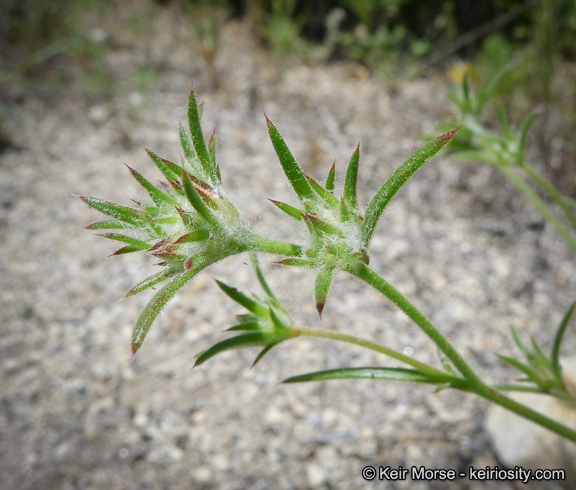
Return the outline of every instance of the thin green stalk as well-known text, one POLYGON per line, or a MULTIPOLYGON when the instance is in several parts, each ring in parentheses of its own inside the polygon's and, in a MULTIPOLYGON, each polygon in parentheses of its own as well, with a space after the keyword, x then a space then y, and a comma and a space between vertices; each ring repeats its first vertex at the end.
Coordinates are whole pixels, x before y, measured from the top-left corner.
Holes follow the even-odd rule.
POLYGON ((360 262, 348 268, 348 272, 369 284, 389 299, 407 314, 436 344, 446 355, 453 364, 462 374, 468 382, 469 390, 484 398, 540 425, 568 439, 576 442, 576 431, 569 428, 527 407, 508 398, 483 383, 453 347, 446 338, 413 304, 391 285, 367 266, 360 262))
POLYGON ((463 379, 432 367, 394 350, 373 342, 353 336, 333 331, 306 328, 305 326, 294 329, 298 336, 322 338, 350 343, 362 347, 372 350, 409 365, 432 377, 446 379, 455 388, 465 391, 469 391, 467 384, 463 379))
POLYGON ((470 384, 474 391, 483 391, 487 388, 452 346, 447 339, 414 305, 389 283, 363 263, 359 262, 349 267, 348 272, 361 279, 376 289, 389 299, 412 319, 433 341, 448 358, 470 384))
POLYGON ((488 390, 482 393, 477 392, 477 394, 488 400, 501 406, 554 432, 569 440, 576 442, 576 431, 565 426, 539 413, 501 394, 490 388, 486 387, 488 390))
POLYGON ((530 165, 526 162, 522 162, 521 166, 528 174, 532 178, 545 190, 547 191, 557 204, 561 207, 575 232, 576 230, 576 220, 571 209, 567 204, 564 197, 552 183, 530 165))
POLYGON ((544 217, 554 225, 558 231, 565 239, 576 253, 576 238, 562 224, 554 214, 550 210, 547 205, 543 202, 527 183, 521 178, 511 169, 507 167, 498 167, 501 172, 526 196, 541 213, 544 217))
POLYGON ((269 238, 254 233, 248 240, 249 246, 246 248, 254 252, 260 252, 281 255, 292 257, 300 257, 303 253, 303 247, 298 245, 283 241, 269 238))

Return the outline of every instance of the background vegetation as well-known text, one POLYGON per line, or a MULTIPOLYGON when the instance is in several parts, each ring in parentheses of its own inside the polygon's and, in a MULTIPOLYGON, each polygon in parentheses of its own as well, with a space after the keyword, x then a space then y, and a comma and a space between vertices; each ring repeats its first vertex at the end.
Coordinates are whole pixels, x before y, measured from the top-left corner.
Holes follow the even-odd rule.
POLYGON ((494 101, 503 104, 512 122, 518 124, 533 110, 540 114, 533 133, 540 153, 537 159, 550 162, 549 173, 566 194, 576 194, 576 180, 563 178, 575 163, 576 147, 572 137, 576 128, 576 86, 574 69, 576 58, 576 0, 432 0, 425 2, 414 0, 322 0, 314 2, 293 0, 136 0, 129 2, 90 0, 6 0, 0 6, 0 129, 0 147, 10 144, 9 131, 6 127, 10 104, 19 102, 29 96, 78 94, 82 97, 98 98, 124 95, 135 87, 142 93, 159 80, 165 70, 161 50, 154 49, 154 40, 147 36, 149 24, 159 12, 170 9, 188 17, 196 53, 203 57, 215 87, 220 83, 217 66, 219 32, 224 22, 234 19, 246 19, 253 23, 255 37, 279 59, 329 63, 352 60, 365 66, 369 73, 386 80, 437 73, 447 74, 457 83, 466 71, 473 82, 482 85, 503 67, 513 65, 492 95, 494 101), (147 58, 129 62, 121 77, 111 67, 114 53, 128 42, 150 44, 147 58), (130 9, 129 22, 112 31, 102 27, 119 9, 130 9), (457 63, 468 60, 467 66, 457 63))

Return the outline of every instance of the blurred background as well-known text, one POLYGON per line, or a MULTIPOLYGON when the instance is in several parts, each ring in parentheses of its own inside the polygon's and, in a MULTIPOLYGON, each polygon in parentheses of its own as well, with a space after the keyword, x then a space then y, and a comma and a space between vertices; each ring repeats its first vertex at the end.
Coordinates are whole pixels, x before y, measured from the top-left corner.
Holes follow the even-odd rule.
MULTIPOLYGON (((190 372, 196 354, 219 339, 239 311, 219 293, 210 276, 252 292, 256 285, 246 258, 235 258, 202 274, 177 296, 158 320, 133 365, 129 365, 131 329, 148 297, 117 302, 133 285, 149 275, 151 262, 144 257, 105 258, 115 247, 79 229, 101 218, 69 194, 86 194, 127 204, 138 193, 124 162, 149 176, 153 171, 143 145, 170 159, 178 156, 177 122, 185 120, 186 97, 192 80, 201 100, 205 99, 204 132, 217 125, 223 182, 262 231, 298 241, 298 230, 282 225, 266 198, 294 202, 266 134, 262 111, 272 118, 307 172, 321 180, 336 157, 339 173, 360 139, 362 147, 360 185, 363 206, 396 166, 455 113, 449 97, 464 78, 481 87, 508 66, 481 117, 485 126, 499 131, 496 107, 501 104, 514 127, 534 111, 538 116, 528 138, 528 159, 566 195, 576 197, 576 0, 318 0, 189 1, 183 0, 3 0, 0 4, 0 305, 4 320, 0 331, 0 489, 194 488, 462 488, 459 483, 363 482, 360 471, 366 464, 457 469, 499 464, 483 428, 486 404, 462 394, 391 383, 351 382, 282 386, 277 383, 289 375, 340 366, 380 365, 386 361, 357 349, 306 340, 280 349, 251 371, 252 352, 231 353, 190 372)), ((372 265, 430 316, 490 381, 497 382, 516 376, 494 354, 514 352, 510 326, 549 349, 553 334, 576 289, 576 266, 568 247, 538 213, 488 164, 453 161, 444 155, 422 169, 390 206, 372 246, 372 265)), ((306 271, 280 271, 262 260, 268 279, 299 322, 324 328, 350 329, 434 364, 438 354, 406 318, 359 283, 339 277, 320 325, 312 303, 313 276, 306 271)), ((569 334, 565 352, 576 353, 576 339, 569 334)), ((491 488, 517 488, 503 482, 491 488)), ((541 488, 563 488, 559 482, 541 488)))

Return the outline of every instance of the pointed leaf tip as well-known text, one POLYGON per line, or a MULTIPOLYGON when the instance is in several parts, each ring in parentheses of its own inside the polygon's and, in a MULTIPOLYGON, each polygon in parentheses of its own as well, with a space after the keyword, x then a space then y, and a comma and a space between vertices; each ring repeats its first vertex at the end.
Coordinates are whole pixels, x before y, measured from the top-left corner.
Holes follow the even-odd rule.
POLYGON ((132 364, 134 360, 135 356, 137 352, 137 349, 134 347, 132 347, 132 351, 130 359, 130 364, 132 364))
POLYGON ((272 125, 272 123, 264 111, 263 113, 264 115, 267 123, 268 125, 272 125))
POLYGON ((324 309, 326 302, 326 298, 324 298, 316 302, 316 306, 319 316, 320 320, 322 317, 322 313, 324 309))
POLYGON ((446 133, 445 133, 438 137, 438 140, 442 143, 446 142, 451 140, 454 136, 462 127, 462 125, 457 128, 446 133))

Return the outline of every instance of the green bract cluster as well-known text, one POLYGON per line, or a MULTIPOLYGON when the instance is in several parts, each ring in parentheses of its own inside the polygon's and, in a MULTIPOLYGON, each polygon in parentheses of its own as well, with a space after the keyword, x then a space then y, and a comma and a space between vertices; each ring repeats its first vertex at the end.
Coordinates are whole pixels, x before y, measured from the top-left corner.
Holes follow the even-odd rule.
MULTIPOLYGON (((191 90, 188 105, 189 133, 179 126, 183 155, 178 164, 146 151, 165 178, 157 187, 134 169, 128 168, 135 179, 147 192, 149 197, 128 207, 85 196, 79 196, 85 203, 109 217, 86 228, 92 230, 113 230, 100 236, 125 244, 112 255, 143 251, 157 258, 164 269, 134 286, 126 296, 131 296, 161 283, 163 287, 157 291, 142 312, 134 328, 132 342, 132 360, 142 344, 152 324, 161 310, 176 292, 204 268, 231 255, 250 251, 256 275, 265 294, 264 298, 247 294, 218 281, 223 292, 248 310, 229 331, 232 336, 215 344, 197 357, 196 366, 218 354, 234 348, 261 347, 254 364, 279 343, 299 337, 323 338, 352 344, 377 352, 404 364, 409 367, 382 366, 342 368, 290 377, 286 382, 297 382, 336 379, 386 379, 422 383, 435 386, 437 391, 449 388, 475 393, 576 442, 576 431, 504 396, 500 391, 511 390, 545 393, 573 402, 575 398, 562 381, 559 359, 559 350, 563 334, 574 310, 571 305, 558 330, 550 357, 546 357, 534 341, 532 352, 515 336, 516 342, 526 358, 526 363, 502 355, 503 360, 525 373, 530 384, 489 386, 483 382, 437 327, 399 291, 369 267, 368 249, 376 226, 385 208, 411 176, 452 139, 457 130, 449 131, 425 144, 400 165, 380 188, 362 213, 357 198, 357 187, 360 153, 359 145, 350 157, 341 195, 335 193, 335 164, 331 167, 324 186, 304 173, 276 128, 267 118, 268 133, 285 174, 300 201, 298 207, 272 200, 274 205, 295 220, 304 223, 310 235, 305 246, 268 238, 256 233, 223 191, 216 156, 216 140, 214 131, 206 145, 200 125, 201 107, 199 112, 195 93, 191 90), (273 254, 281 257, 277 264, 311 268, 316 271, 315 298, 317 309, 321 316, 333 278, 341 271, 351 274, 375 289, 397 306, 431 339, 439 350, 441 367, 436 368, 395 350, 368 340, 336 331, 315 329, 295 325, 290 315, 274 295, 264 279, 255 256, 256 252, 273 254)), ((517 160, 518 167, 524 169, 546 189, 551 187, 523 161, 517 160)), ((550 192, 575 223, 568 207, 572 205, 556 193, 550 192)), ((544 209, 525 188, 519 186, 540 208, 544 209)), ((508 172, 507 165, 499 165, 501 171, 508 172)))
POLYGON ((266 118, 271 140, 286 175, 301 202, 302 209, 272 200, 277 207, 293 218, 306 224, 310 235, 307 247, 263 237, 253 231, 248 220, 244 219, 222 189, 219 166, 216 161, 216 139, 214 131, 206 145, 200 123, 202 108, 197 105, 196 94, 191 90, 188 103, 189 133, 181 125, 179 130, 183 156, 178 164, 165 159, 148 150, 148 154, 166 179, 157 187, 135 170, 128 167, 135 179, 148 192, 149 200, 135 201, 136 207, 128 207, 85 196, 79 196, 85 203, 112 218, 87 226, 91 230, 116 230, 100 236, 124 243, 113 255, 144 251, 158 258, 165 269, 147 278, 132 288, 126 296, 131 296, 167 280, 166 285, 155 294, 140 316, 134 329, 132 344, 132 357, 137 352, 159 312, 178 290, 204 268, 231 255, 248 251, 270 253, 285 256, 278 263, 282 265, 310 267, 318 271, 315 292, 317 310, 322 313, 333 278, 340 271, 351 272, 358 263, 369 264, 368 246, 378 220, 390 200, 414 172, 451 140, 456 130, 447 133, 423 146, 401 165, 375 195, 366 210, 364 218, 360 211, 356 192, 360 154, 358 145, 349 162, 342 195, 337 197, 334 190, 335 164, 331 168, 324 186, 304 174, 275 126, 266 118))

